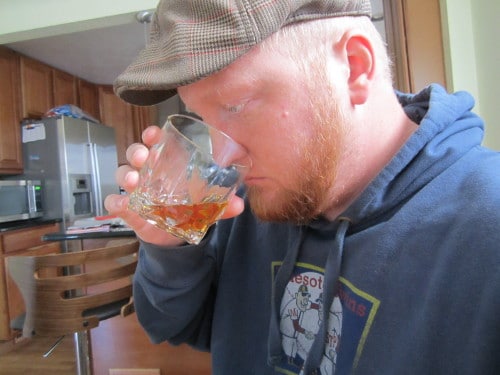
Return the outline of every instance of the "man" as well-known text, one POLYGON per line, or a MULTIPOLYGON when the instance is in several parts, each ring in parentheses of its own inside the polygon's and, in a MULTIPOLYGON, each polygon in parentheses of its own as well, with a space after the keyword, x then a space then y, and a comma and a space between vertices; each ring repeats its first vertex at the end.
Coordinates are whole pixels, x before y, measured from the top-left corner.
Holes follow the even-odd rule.
MULTIPOLYGON (((139 265, 136 273, 134 294, 138 318, 154 342, 187 343, 212 353, 213 374, 466 374, 484 374, 500 372, 500 250, 500 155, 481 147, 483 121, 471 112, 474 100, 466 93, 449 94, 435 84, 416 95, 395 93, 391 85, 390 66, 384 45, 370 21, 369 0, 208 0, 186 1, 161 0, 153 22, 150 43, 133 64, 116 80, 115 91, 125 100, 142 105, 157 103, 177 92, 188 108, 247 148, 254 164, 245 180, 245 192, 231 201, 223 219, 217 223, 198 246, 191 246, 154 227, 127 209, 127 196, 109 196, 106 201, 107 210, 124 218, 142 240, 139 265), (301 322, 309 334, 290 343, 280 322, 290 310, 285 308, 302 285, 306 286, 310 301, 321 301, 320 314, 306 314, 301 322)), ((158 139, 159 128, 150 127, 142 134, 145 145, 133 144, 126 153, 131 166, 121 166, 117 173, 118 183, 131 193, 137 184, 137 172, 149 153, 147 147, 158 139)))

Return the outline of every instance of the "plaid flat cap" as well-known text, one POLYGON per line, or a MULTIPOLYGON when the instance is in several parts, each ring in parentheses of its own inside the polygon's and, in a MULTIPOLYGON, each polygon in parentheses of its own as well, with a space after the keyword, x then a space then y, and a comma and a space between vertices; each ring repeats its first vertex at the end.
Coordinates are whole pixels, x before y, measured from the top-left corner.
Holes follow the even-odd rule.
POLYGON ((160 0, 151 24, 150 39, 149 43, 132 64, 115 80, 114 87, 115 93, 125 101, 138 105, 152 105, 163 101, 175 94, 177 87, 189 84, 221 70, 244 54, 251 48, 284 26, 303 21, 342 16, 371 16, 371 5, 369 0, 160 0))

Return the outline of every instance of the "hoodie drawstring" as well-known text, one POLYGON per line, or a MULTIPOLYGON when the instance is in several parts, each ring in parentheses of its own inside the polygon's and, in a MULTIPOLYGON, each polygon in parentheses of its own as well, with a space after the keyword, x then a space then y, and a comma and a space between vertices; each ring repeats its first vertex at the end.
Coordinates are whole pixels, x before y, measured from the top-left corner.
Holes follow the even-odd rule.
POLYGON ((279 363, 282 358, 282 346, 280 328, 280 310, 281 300, 294 269, 298 255, 304 236, 304 227, 299 227, 300 232, 294 244, 289 249, 275 277, 275 281, 273 283, 271 301, 271 314, 268 338, 268 364, 273 366, 279 363))
POLYGON ((338 292, 338 281, 340 274, 344 245, 345 236, 351 221, 347 218, 339 218, 340 223, 336 233, 334 245, 328 255, 325 267, 323 297, 324 302, 322 314, 323 315, 320 327, 311 347, 303 367, 303 374, 307 375, 320 366, 323 357, 327 334, 330 308, 334 299, 338 292))
MULTIPOLYGON (((319 330, 314 340, 304 365, 302 373, 306 375, 311 373, 320 366, 323 357, 328 327, 329 311, 334 299, 338 292, 338 280, 340 273, 344 247, 344 240, 351 221, 347 218, 341 216, 336 232, 334 244, 327 257, 324 274, 324 284, 323 295, 324 307, 322 312, 323 316, 319 330)), ((271 314, 268 341, 268 361, 269 365, 274 366, 280 363, 283 357, 282 341, 280 329, 280 309, 281 301, 287 285, 293 272, 298 257, 299 251, 305 236, 305 231, 304 227, 300 227, 300 234, 287 253, 284 260, 278 271, 273 284, 271 314)))

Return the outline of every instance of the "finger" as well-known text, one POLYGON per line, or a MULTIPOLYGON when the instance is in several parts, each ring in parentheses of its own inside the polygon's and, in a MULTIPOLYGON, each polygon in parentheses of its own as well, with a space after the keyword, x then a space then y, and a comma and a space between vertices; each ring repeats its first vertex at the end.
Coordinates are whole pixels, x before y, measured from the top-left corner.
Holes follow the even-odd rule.
POLYGON ((142 133, 142 140, 146 145, 151 146, 159 142, 162 134, 162 129, 157 126, 148 126, 142 133))
POLYGON ((127 165, 121 165, 117 170, 115 174, 118 185, 122 187, 126 192, 130 193, 135 190, 139 181, 139 174, 137 170, 127 165))
POLYGON ((149 153, 148 149, 145 145, 138 143, 134 143, 127 148, 126 153, 126 157, 130 164, 135 168, 140 169, 148 157, 149 153))
POLYGON ((111 194, 106 197, 104 201, 104 205, 107 211, 112 215, 116 215, 121 217, 125 216, 128 209, 128 198, 129 197, 115 194, 111 194))

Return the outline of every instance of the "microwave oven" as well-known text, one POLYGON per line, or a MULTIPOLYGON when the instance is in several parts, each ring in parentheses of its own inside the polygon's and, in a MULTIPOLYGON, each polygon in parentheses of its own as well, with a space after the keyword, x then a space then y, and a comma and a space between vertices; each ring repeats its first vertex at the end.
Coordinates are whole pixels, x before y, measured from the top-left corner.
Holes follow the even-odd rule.
POLYGON ((37 180, 24 180, 0 180, 0 223, 22 220, 26 220, 43 216, 42 197, 42 188, 41 181, 37 180))

